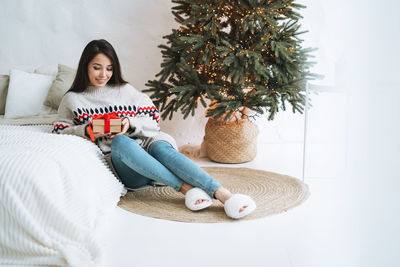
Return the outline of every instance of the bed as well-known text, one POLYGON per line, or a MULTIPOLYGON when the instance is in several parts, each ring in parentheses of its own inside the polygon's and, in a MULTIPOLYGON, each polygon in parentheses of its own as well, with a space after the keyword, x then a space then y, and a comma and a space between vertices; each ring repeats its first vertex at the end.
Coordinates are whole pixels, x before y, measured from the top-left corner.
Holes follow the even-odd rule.
POLYGON ((70 85, 75 70, 59 65, 49 73, 25 72, 11 69, 10 75, 0 75, 0 213, 0 266, 104 266, 104 255, 101 237, 102 225, 117 207, 118 201, 127 191, 111 171, 100 149, 88 139, 70 135, 60 135, 52 133, 53 123, 57 115, 56 110, 62 96, 70 85), (44 100, 51 100, 48 106, 44 106, 44 100), (65 77, 67 72, 69 79, 65 77))
POLYGON ((101 223, 117 206, 119 199, 126 191, 123 186, 113 174, 109 168, 99 148, 91 142, 77 136, 52 134, 52 125, 48 123, 53 120, 54 116, 50 115, 11 120, 0 117, 0 203, 0 223, 1 227, 0 244, 0 265, 42 265, 46 264, 60 266, 101 266, 103 254, 98 240, 101 223))

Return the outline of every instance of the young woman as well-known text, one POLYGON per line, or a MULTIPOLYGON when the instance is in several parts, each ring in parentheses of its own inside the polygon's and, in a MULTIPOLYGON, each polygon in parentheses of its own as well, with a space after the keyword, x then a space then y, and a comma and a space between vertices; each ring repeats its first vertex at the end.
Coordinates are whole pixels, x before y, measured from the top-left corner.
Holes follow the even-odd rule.
POLYGON ((249 214, 257 207, 254 202, 249 196, 238 194, 233 194, 223 187, 207 173, 182 154, 177 151, 175 140, 167 134, 159 130, 159 114, 156 108, 148 96, 138 91, 130 85, 122 78, 119 60, 113 47, 105 40, 93 40, 85 48, 80 59, 75 79, 72 86, 62 99, 58 112, 58 119, 54 124, 54 132, 62 134, 72 134, 87 138, 91 135, 106 157, 111 155, 110 163, 123 184, 128 188, 135 189, 157 182, 168 185, 185 195, 185 205, 192 210, 200 210, 212 205, 212 198, 216 198, 223 203, 227 216, 237 219, 249 214), (121 132, 116 134, 91 133, 89 125, 94 116, 114 113, 121 118, 121 132))

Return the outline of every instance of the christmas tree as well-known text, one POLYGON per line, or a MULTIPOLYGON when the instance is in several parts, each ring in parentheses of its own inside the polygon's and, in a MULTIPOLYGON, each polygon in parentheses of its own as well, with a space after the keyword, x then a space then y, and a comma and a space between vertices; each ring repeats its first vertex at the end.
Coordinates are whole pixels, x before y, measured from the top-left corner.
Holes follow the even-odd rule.
POLYGON ((177 22, 181 24, 180 29, 173 29, 171 34, 163 37, 167 39, 167 45, 160 45, 163 58, 162 69, 156 76, 156 80, 148 81, 146 91, 151 93, 151 98, 162 114, 163 119, 167 118, 171 119, 174 112, 181 110, 185 118, 190 114, 194 115, 196 107, 200 102, 205 108, 208 104, 207 117, 228 119, 239 112, 243 113, 243 108, 252 110, 259 114, 267 113, 270 121, 280 109, 286 110, 286 105, 290 102, 293 112, 303 112, 306 98, 305 91, 306 81, 314 76, 308 71, 312 63, 308 60, 312 49, 300 46, 303 41, 298 36, 305 32, 300 30, 298 20, 303 17, 296 11, 305 7, 292 0, 233 0, 229 1, 211 0, 174 0, 173 13, 177 22))

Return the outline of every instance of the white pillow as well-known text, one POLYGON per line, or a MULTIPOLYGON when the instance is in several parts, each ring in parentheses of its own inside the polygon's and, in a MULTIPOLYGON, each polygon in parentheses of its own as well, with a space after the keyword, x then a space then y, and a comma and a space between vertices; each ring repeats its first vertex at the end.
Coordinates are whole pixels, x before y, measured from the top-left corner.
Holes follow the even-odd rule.
POLYGON ((43 105, 45 99, 55 77, 47 75, 32 73, 28 73, 23 71, 12 69, 10 72, 8 92, 6 102, 4 118, 14 118, 46 114, 50 113, 50 108, 43 105))

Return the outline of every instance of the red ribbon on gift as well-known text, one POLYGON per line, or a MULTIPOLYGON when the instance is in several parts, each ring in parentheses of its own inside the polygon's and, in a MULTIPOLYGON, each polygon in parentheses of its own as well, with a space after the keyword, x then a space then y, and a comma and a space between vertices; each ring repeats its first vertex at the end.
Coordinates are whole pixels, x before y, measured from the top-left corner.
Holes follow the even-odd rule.
MULTIPOLYGON (((109 113, 111 114, 106 114, 94 116, 92 119, 92 120, 99 119, 104 119, 105 122, 104 127, 104 133, 110 133, 110 119, 119 119, 120 117, 115 113, 109 113)), ((88 132, 91 139, 94 143, 95 139, 93 133, 91 124, 89 124, 88 128, 88 132)))

